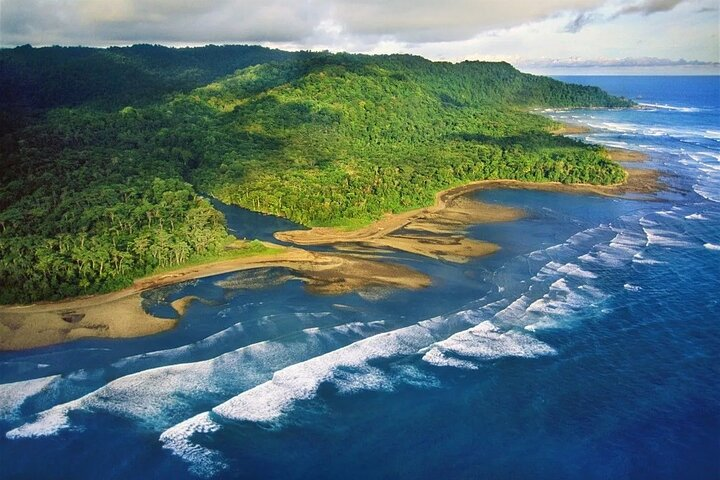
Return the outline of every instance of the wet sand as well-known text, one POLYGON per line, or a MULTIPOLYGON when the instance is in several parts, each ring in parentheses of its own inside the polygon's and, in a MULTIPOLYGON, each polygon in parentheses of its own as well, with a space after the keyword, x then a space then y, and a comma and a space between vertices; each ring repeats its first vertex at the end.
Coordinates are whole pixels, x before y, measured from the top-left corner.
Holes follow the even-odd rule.
POLYGON ((648 160, 649 156, 645 153, 637 151, 623 149, 613 148, 606 148, 610 159, 617 162, 643 162, 648 160))
POLYGON ((116 338, 128 338, 148 335, 172 329, 176 326, 178 320, 155 318, 144 311, 139 292, 122 292, 62 302, 16 307, 0 307, 0 351, 19 350, 60 343, 87 337, 116 338))
POLYGON ((298 245, 333 245, 346 252, 372 253, 372 249, 377 249, 382 252, 391 249, 456 263, 464 263, 473 258, 493 253, 501 247, 494 244, 467 238, 466 230, 469 226, 484 223, 510 221, 521 218, 524 214, 523 210, 499 205, 492 205, 474 201, 462 196, 470 190, 467 185, 437 193, 434 206, 397 214, 389 214, 368 226, 357 230, 349 231, 327 227, 319 227, 308 230, 279 232, 274 235, 279 240, 298 245))
POLYGON ((262 288, 270 284, 276 284, 291 280, 298 280, 304 283, 307 290, 315 294, 334 295, 352 292, 362 292, 396 288, 413 290, 427 287, 432 283, 429 277, 408 267, 392 263, 374 261, 351 255, 326 255, 313 253, 316 259, 296 264, 287 264, 283 266, 285 271, 275 275, 268 271, 240 272, 226 279, 216 282, 216 285, 226 289, 245 289, 262 288))
MULTIPOLYGON (((392 288, 417 289, 430 286, 430 279, 425 275, 403 266, 339 255, 320 254, 295 248, 282 248, 280 253, 239 258, 179 269, 171 273, 157 275, 138 280, 130 287, 114 293, 22 306, 0 306, 0 351, 18 350, 50 345, 88 337, 103 338, 126 338, 149 335, 169 330, 177 325, 178 320, 154 317, 143 310, 141 292, 188 280, 243 270, 282 267, 294 272, 294 277, 306 282, 306 288, 314 293, 337 294, 368 289, 392 288)), ((193 301, 204 301, 190 295, 171 303, 181 317, 193 301)))
POLYGON ((555 129, 550 131, 553 135, 575 135, 589 133, 593 130, 591 128, 583 125, 566 123, 555 129))

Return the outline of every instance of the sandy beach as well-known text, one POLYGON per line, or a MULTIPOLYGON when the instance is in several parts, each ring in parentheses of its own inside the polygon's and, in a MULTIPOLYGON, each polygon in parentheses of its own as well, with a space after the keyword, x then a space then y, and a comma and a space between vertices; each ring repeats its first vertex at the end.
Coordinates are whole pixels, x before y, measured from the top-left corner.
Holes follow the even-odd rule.
POLYGON ((434 206, 396 214, 387 214, 369 226, 351 231, 328 227, 318 227, 307 230, 276 232, 275 237, 279 240, 299 245, 333 245, 346 252, 367 252, 371 249, 392 249, 457 263, 464 263, 475 257, 490 254, 501 248, 494 244, 467 238, 465 234, 467 226, 485 223, 511 221, 521 218, 524 214, 523 210, 499 205, 492 205, 474 201, 462 196, 473 189, 472 184, 450 189, 437 194, 434 206))
POLYGON ((622 149, 614 148, 606 148, 607 151, 611 160, 618 162, 643 162, 648 160, 649 156, 645 153, 637 151, 631 150, 622 149))
MULTIPOLYGON (((632 150, 623 149, 619 148, 605 147, 610 159, 619 162, 642 162, 648 160, 648 155, 644 153, 632 150)), ((593 129, 584 125, 569 123, 565 123, 550 132, 554 135, 579 135, 593 132, 593 129)))
POLYGON ((575 135, 587 133, 591 132, 592 130, 591 128, 583 125, 573 124, 566 123, 555 129, 550 132, 555 135, 575 135))
MULTIPOLYGON (((149 335, 172 329, 177 325, 178 319, 157 318, 147 313, 142 307, 142 292, 179 282, 237 271, 279 267, 288 269, 291 274, 288 278, 302 280, 310 291, 320 294, 335 294, 357 291, 397 288, 418 289, 430 286, 430 277, 406 267, 343 255, 325 255, 294 248, 284 248, 278 253, 238 258, 179 269, 172 272, 139 279, 131 287, 112 293, 30 305, 0 306, 0 351, 18 350, 55 344, 88 337, 111 338, 126 338, 149 335)), ((193 301, 203 300, 193 297, 185 297, 171 303, 181 318, 193 301)))

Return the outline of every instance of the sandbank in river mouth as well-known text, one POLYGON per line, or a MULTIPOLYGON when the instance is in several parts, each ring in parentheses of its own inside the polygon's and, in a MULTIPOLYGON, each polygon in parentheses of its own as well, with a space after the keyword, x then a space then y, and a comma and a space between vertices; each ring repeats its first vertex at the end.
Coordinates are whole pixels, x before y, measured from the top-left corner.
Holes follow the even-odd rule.
MULTIPOLYGON (((308 291, 317 294, 332 295, 357 292, 371 299, 379 292, 395 289, 422 289, 432 284, 429 276, 405 266, 377 260, 390 251, 401 251, 450 262, 463 263, 471 259, 496 252, 500 247, 494 244, 467 238, 466 230, 470 225, 517 220, 525 215, 522 210, 504 206, 486 204, 469 199, 466 194, 479 189, 512 188, 614 196, 630 193, 649 194, 658 191, 661 186, 657 171, 645 169, 628 169, 628 179, 623 185, 601 186, 580 184, 538 183, 501 180, 478 181, 438 193, 434 206, 397 214, 389 214, 365 228, 349 231, 332 228, 320 228, 275 233, 276 239, 299 245, 330 246, 342 253, 335 254, 317 253, 298 248, 268 244, 281 252, 215 262, 179 269, 172 272, 139 279, 129 288, 114 293, 30 305, 0 306, 0 351, 30 349, 89 337, 112 338, 130 338, 158 333, 174 328, 193 302, 203 300, 194 296, 183 297, 171 303, 179 318, 158 318, 147 313, 142 306, 141 292, 189 280, 238 271, 279 268, 285 269, 285 274, 272 277, 237 275, 217 283, 222 286, 253 288, 275 282, 301 280, 308 291)), ((644 156, 611 149, 611 157, 618 161, 642 161, 644 156)))
MULTIPOLYGON (((143 309, 141 292, 189 280, 244 270, 275 268, 282 268, 292 273, 285 278, 303 281, 309 291, 319 294, 339 294, 354 291, 376 291, 380 289, 420 289, 430 285, 430 277, 404 266, 358 258, 347 255, 327 255, 289 247, 277 253, 216 262, 176 270, 169 274, 158 275, 138 280, 131 287, 113 293, 24 306, 0 306, 0 350, 19 350, 55 344, 87 337, 116 338, 130 338, 158 333, 174 328, 179 320, 153 317, 143 309)), ((196 297, 184 297, 172 303, 181 318, 196 297)))

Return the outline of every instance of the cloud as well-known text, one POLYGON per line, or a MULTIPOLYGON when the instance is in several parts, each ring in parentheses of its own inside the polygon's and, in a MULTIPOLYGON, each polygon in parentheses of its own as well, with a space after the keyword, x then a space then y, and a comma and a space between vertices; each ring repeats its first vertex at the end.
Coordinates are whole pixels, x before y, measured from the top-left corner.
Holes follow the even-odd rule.
POLYGON ((636 13, 647 16, 656 13, 669 11, 687 0, 645 0, 636 4, 626 6, 620 9, 614 16, 617 17, 623 15, 636 13))
POLYGON ((666 12, 672 10, 682 3, 688 3, 695 0, 642 0, 620 8, 611 13, 603 15, 596 13, 586 12, 582 12, 576 15, 566 26, 564 31, 572 33, 577 33, 584 27, 591 23, 597 23, 610 21, 626 15, 638 14, 644 16, 648 16, 657 13, 666 12))
POLYGON ((9 46, 29 43, 35 45, 83 45, 97 46, 157 43, 176 46, 233 43, 251 43, 292 50, 305 49, 378 53, 412 53, 430 58, 455 61, 474 58, 558 57, 633 56, 714 59, 718 57, 717 0, 294 0, 1 0, 0 45, 9 46), (672 10, 672 15, 655 14, 672 10))
POLYGON ((678 67, 693 66, 720 67, 720 62, 710 61, 678 59, 671 59, 652 57, 630 57, 621 59, 611 58, 584 59, 580 58, 554 59, 518 59, 515 63, 525 68, 572 68, 619 67, 626 68, 649 67, 678 67))
POLYGON ((583 27, 593 22, 598 20, 595 14, 585 12, 577 15, 572 21, 568 23, 564 29, 564 31, 571 33, 576 33, 580 31, 583 27))
POLYGON ((434 0, 299 0, 222 0, 210 2, 188 0, 2 0, 2 16, 0 20, 4 44, 37 43, 74 44, 78 43, 109 44, 115 42, 210 42, 283 41, 301 44, 323 33, 322 25, 330 25, 345 36, 374 41, 390 38, 403 42, 456 41, 470 38, 485 31, 537 21, 565 12, 582 12, 597 8, 609 0, 445 0, 441 2, 434 0))
POLYGON ((355 2, 350 8, 339 8, 336 4, 333 13, 333 19, 349 33, 357 35, 374 36, 391 36, 397 40, 411 42, 444 41, 454 41, 467 39, 479 33, 494 29, 507 28, 521 24, 540 20, 566 11, 583 11, 601 6, 607 0, 545 0, 540 2, 535 0, 445 0, 441 2, 434 0, 363 0, 355 2))

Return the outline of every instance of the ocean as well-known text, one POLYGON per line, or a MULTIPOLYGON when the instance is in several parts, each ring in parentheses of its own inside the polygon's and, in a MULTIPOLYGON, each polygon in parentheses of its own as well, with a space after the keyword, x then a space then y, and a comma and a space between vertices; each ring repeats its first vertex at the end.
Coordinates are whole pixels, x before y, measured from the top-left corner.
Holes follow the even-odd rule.
MULTIPOLYGON (((565 81, 598 86, 637 101, 643 108, 628 110, 546 110, 545 116, 591 127, 591 133, 577 136, 589 142, 647 152, 650 160, 632 167, 659 169, 668 188, 647 198, 617 198, 507 189, 486 190, 471 194, 480 201, 522 207, 528 216, 518 221, 472 227, 471 237, 499 243, 501 251, 460 266, 399 253, 388 258, 430 274, 434 283, 426 290, 320 296, 307 293, 299 281, 271 284, 264 288, 242 288, 247 273, 222 275, 160 289, 145 296, 149 311, 168 315, 170 301, 192 294, 208 301, 193 303, 177 329, 149 337, 126 340, 89 339, 22 352, 0 354, 0 478, 132 479, 136 478, 345 479, 720 479, 720 77, 561 77, 565 81)), ((291 226, 288 222, 223 206, 232 230, 239 236, 269 238, 273 231, 291 226)))

